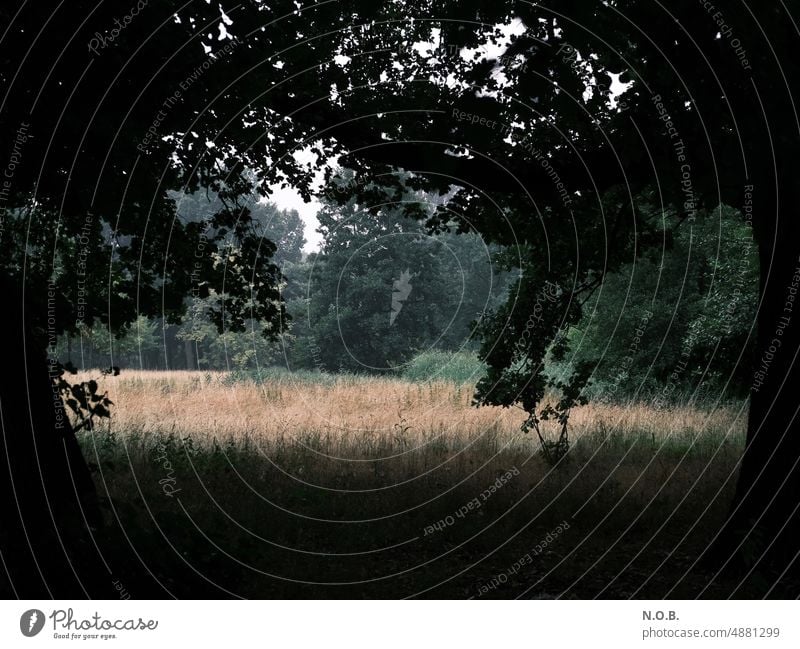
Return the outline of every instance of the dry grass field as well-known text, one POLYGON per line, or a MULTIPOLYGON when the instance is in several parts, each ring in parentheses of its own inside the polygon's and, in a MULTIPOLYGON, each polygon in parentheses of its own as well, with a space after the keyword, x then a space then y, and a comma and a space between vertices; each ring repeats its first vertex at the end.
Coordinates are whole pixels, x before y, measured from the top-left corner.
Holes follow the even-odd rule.
POLYGON ((697 573, 699 557, 727 513, 743 443, 746 406, 734 404, 713 410, 685 406, 654 410, 645 404, 590 404, 573 412, 570 453, 556 466, 549 465, 540 454, 536 436, 521 433, 522 411, 471 406, 471 386, 446 382, 422 383, 363 377, 277 373, 258 381, 222 373, 128 371, 99 381, 115 404, 111 418, 80 437, 116 533, 107 540, 130 570, 120 577, 129 592, 150 596, 349 597, 536 597, 684 597, 753 594, 745 585, 723 585, 697 573), (541 543, 536 562, 507 572, 541 543), (568 531, 552 533, 568 520, 568 531))
MULTIPOLYGON (((287 375, 259 382, 232 380, 230 373, 193 371, 127 371, 121 376, 98 379, 116 405, 111 428, 121 434, 158 435, 169 433, 201 443, 249 438, 261 444, 316 442, 324 446, 320 451, 381 458, 381 454, 423 450, 426 444, 435 443, 455 449, 487 436, 497 439, 498 445, 521 450, 537 445, 535 439, 518 431, 526 416, 518 408, 472 407, 472 386, 445 381, 414 383, 398 379, 322 375, 318 381, 303 374, 298 378, 287 375)), ((647 436, 662 443, 727 439, 733 443, 742 440, 746 411, 740 406, 727 406, 710 412, 687 406, 656 410, 644 404, 616 405, 591 403, 575 410, 569 423, 573 441, 602 432, 619 438, 647 436)), ((94 374, 86 373, 77 379, 99 378, 94 374)), ((557 434, 545 421, 544 430, 557 434)))

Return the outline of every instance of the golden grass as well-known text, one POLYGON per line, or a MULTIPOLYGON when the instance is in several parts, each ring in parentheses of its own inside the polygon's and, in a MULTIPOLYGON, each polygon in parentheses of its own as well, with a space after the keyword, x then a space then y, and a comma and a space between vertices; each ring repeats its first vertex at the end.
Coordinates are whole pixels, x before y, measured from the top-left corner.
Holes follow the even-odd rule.
MULTIPOLYGON (((347 456, 348 452, 401 452, 435 442, 455 449, 488 434, 501 439, 501 445, 509 448, 536 445, 535 435, 524 435, 518 430, 526 415, 518 408, 471 407, 472 388, 447 382, 415 383, 385 378, 342 376, 328 376, 324 381, 294 380, 291 376, 269 379, 260 384, 247 381, 230 381, 227 373, 194 371, 126 371, 118 377, 104 377, 98 381, 114 402, 110 428, 120 434, 136 433, 143 436, 173 434, 200 442, 249 438, 259 442, 295 442, 325 445, 324 452, 347 456)), ((624 436, 630 434, 650 437, 654 441, 679 438, 684 441, 710 434, 731 439, 741 439, 746 421, 742 409, 732 406, 716 409, 713 414, 689 406, 656 410, 645 404, 619 405, 592 403, 574 410, 570 422, 570 436, 575 441, 587 435, 624 436)), ((78 377, 82 380, 98 377, 90 372, 78 377)), ((555 436, 555 428, 545 424, 545 432, 555 436)))
MULTIPOLYGON (((530 584, 553 567, 557 593, 596 569, 601 575, 578 592, 585 595, 630 567, 635 576, 614 588, 626 598, 641 580, 659 570, 663 556, 697 557, 726 516, 742 447, 745 412, 732 405, 710 413, 690 406, 659 410, 643 405, 589 404, 573 412, 571 452, 554 468, 540 455, 537 437, 518 431, 525 414, 519 410, 471 406, 471 387, 442 382, 429 384, 353 376, 274 375, 264 382, 234 381, 227 373, 127 371, 99 381, 115 403, 111 419, 80 438, 95 469, 98 488, 120 514, 125 534, 107 543, 116 553, 134 537, 137 549, 173 591, 193 598, 209 586, 181 568, 187 556, 200 565, 212 583, 224 583, 242 596, 320 597, 322 586, 300 584, 358 584, 349 590, 329 585, 326 596, 408 596, 467 572, 442 593, 461 598, 506 570, 565 519, 573 526, 538 571, 525 576, 530 584), (267 580, 209 548, 209 535, 217 546, 268 574, 287 575, 297 582, 267 580), (459 519, 456 514, 510 471, 515 474, 478 509, 459 519), (153 524, 171 540, 180 562, 168 553, 153 524), (425 531, 450 517, 455 523, 432 535, 425 531), (361 580, 390 574, 406 576, 364 585, 361 580), (472 565, 477 557, 489 557, 479 567, 472 565)), ((667 567, 643 595, 660 597, 685 568, 667 567)), ((99 378, 92 372, 79 378, 99 378)))

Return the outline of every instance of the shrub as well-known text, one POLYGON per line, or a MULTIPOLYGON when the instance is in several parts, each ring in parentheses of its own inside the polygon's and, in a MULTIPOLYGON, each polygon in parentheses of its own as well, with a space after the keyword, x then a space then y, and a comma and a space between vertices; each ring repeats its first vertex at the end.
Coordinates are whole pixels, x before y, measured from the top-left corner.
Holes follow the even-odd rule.
POLYGON ((467 383, 472 384, 477 382, 485 373, 485 365, 471 352, 457 352, 427 351, 416 356, 400 370, 402 377, 410 381, 421 382, 440 380, 462 384, 467 383))

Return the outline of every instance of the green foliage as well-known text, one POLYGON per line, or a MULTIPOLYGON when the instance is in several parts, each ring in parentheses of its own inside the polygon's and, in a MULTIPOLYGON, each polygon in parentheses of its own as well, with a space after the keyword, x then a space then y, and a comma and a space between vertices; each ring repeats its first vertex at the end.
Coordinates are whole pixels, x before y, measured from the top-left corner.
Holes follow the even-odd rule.
MULTIPOLYGON (((53 273, 48 261, 56 250, 61 331, 77 321, 76 242, 85 225, 90 252, 113 248, 114 264, 105 269, 102 255, 89 255, 83 289, 92 295, 85 322, 114 313, 114 327, 133 321, 140 312, 178 321, 195 284, 205 298, 213 289, 222 300, 209 317, 218 329, 246 331, 249 322, 284 322, 276 289, 281 277, 269 262, 273 249, 259 241, 257 207, 240 201, 279 183, 295 187, 306 200, 317 191, 313 165, 293 155, 305 147, 317 162, 345 157, 359 181, 331 194, 342 205, 353 199, 390 220, 386 205, 402 202, 410 188, 450 196, 433 215, 413 202, 402 206, 406 214, 439 226, 458 218, 494 244, 512 247, 522 276, 507 308, 494 308, 495 324, 483 322, 488 379, 479 389, 479 398, 503 405, 520 402, 529 412, 540 400, 547 383, 536 377, 555 335, 582 320, 580 303, 603 275, 659 241, 659 228, 638 212, 640 196, 658 190, 658 204, 683 219, 710 200, 737 203, 745 181, 765 189, 776 185, 769 171, 778 168, 793 179, 796 143, 785 134, 773 139, 759 120, 733 120, 735 114, 759 114, 765 105, 784 118, 785 96, 759 97, 701 2, 677 1, 667 21, 660 7, 632 0, 604 3, 444 2, 435 12, 447 20, 406 20, 409 14, 430 14, 428 3, 351 3, 345 21, 377 28, 329 33, 345 19, 341 6, 322 4, 300 14, 291 2, 242 2, 223 36, 204 47, 187 47, 164 61, 164 43, 193 43, 221 16, 214 4, 165 2, 149 7, 79 80, 68 61, 85 55, 85 38, 63 39, 65 32, 90 36, 113 22, 113 11, 78 0, 31 46, 42 18, 31 9, 21 11, 6 39, 2 62, 16 97, 37 97, 38 124, 77 124, 27 142, 26 157, 43 163, 20 166, 7 205, 19 217, 7 232, 29 230, 25 262, 40 285, 53 273), (193 194, 199 187, 220 198, 207 227, 178 218, 169 190, 193 194), (563 287, 555 316, 529 332, 531 341, 519 346, 538 293, 550 281, 563 287), (408 44, 430 41, 444 50, 492 51, 499 44, 497 26, 514 23, 524 28, 502 46, 505 62, 483 56, 434 56, 408 44), (687 197, 673 145, 664 136, 664 113, 691 157, 693 192, 687 197), (127 117, 123 124, 82 129, 87 105, 127 117), (176 79, 183 91, 162 115, 164 88, 175 88, 176 79), (748 142, 748 165, 759 178, 742 177, 741 142, 748 142), (192 279, 198 246, 204 245, 199 284, 192 279), (203 79, 184 88, 180 82, 202 67, 203 79), (398 169, 418 169, 421 160, 428 173, 398 177, 398 169), (115 79, 115 93, 95 96, 107 79, 115 79), (663 65, 665 51, 682 55, 675 66, 663 65), (64 74, 46 75, 55 60, 64 62, 64 74), (612 101, 613 80, 630 86, 612 101), (262 65, 279 50, 281 65, 262 65), (485 118, 481 125, 459 117, 464 114, 485 118), (287 47, 300 38, 314 47, 287 47), (230 70, 248 71, 232 82, 230 70), (314 75, 298 73, 317 63, 314 75), (694 65, 698 54, 711 65, 694 65), (386 53, 365 59, 363 51, 386 53), (319 88, 334 89, 321 99, 319 88), (352 59, 341 66, 338 54, 352 59)), ((379 284, 363 279, 339 310, 345 331, 325 367, 388 367, 422 350, 441 312, 398 339, 380 319, 357 324, 360 300, 371 301, 379 284)), ((749 45, 747 64, 772 94, 796 77, 796 69, 775 71, 774 52, 794 52, 791 40, 749 45)), ((736 33, 745 34, 752 19, 782 35, 786 17, 770 4, 730 7, 724 16, 736 33)), ((30 107, 10 103, 2 116, 3 132, 13 133, 30 116, 30 107)), ((313 306, 312 326, 336 333, 325 305, 313 306)), ((20 277, 21 255, 7 264, 20 277)), ((333 170, 325 169, 326 188, 333 189, 333 170)), ((325 353, 331 337, 316 340, 325 353)), ((380 282, 394 280, 379 268, 380 282)), ((758 211, 771 214, 767 198, 758 211)), ((277 335, 277 325, 262 332, 277 335)))
POLYGON ((583 317, 566 335, 570 351, 564 361, 550 361, 547 372, 550 377, 562 376, 577 363, 589 364, 593 369, 586 395, 612 401, 655 398, 662 402, 720 396, 724 388, 729 398, 746 396, 749 362, 753 347, 753 334, 758 287, 757 257, 750 229, 736 210, 721 207, 709 213, 699 212, 697 221, 675 229, 670 246, 662 251, 653 251, 609 274, 595 294, 586 304, 583 317))
MULTIPOLYGON (((113 363, 126 367, 154 368, 163 366, 217 369, 243 369, 280 362, 282 346, 289 340, 286 334, 276 334, 277 328, 288 326, 288 317, 279 323, 245 317, 221 317, 226 308, 225 294, 201 285, 203 279, 198 275, 183 305, 184 312, 179 323, 165 322, 163 318, 140 314, 132 321, 113 329, 98 319, 89 325, 81 323, 75 335, 61 337, 57 347, 57 357, 70 361, 79 361, 84 367, 95 367, 113 363), (181 344, 192 346, 187 354, 178 349, 181 344)), ((248 208, 254 234, 262 238, 268 252, 274 247, 273 262, 293 276, 300 276, 296 268, 302 265, 304 224, 295 210, 280 210, 272 203, 260 201, 256 194, 240 200, 248 208)), ((191 193, 167 192, 176 207, 176 218, 187 227, 198 228, 204 237, 222 236, 219 230, 211 225, 218 213, 227 209, 227 205, 217 192, 198 192, 191 193)), ((285 278, 280 289, 284 296, 296 295, 300 291, 296 282, 285 278)), ((234 240, 225 234, 230 245, 234 240)))
POLYGON ((573 369, 571 374, 557 379, 551 379, 548 384, 558 394, 558 398, 554 401, 545 402, 538 410, 529 411, 527 420, 520 426, 523 432, 535 431, 539 441, 541 453, 550 465, 555 466, 566 456, 570 448, 570 442, 568 432, 568 426, 572 408, 579 405, 585 405, 587 401, 582 389, 586 384, 591 371, 591 366, 587 363, 581 363, 578 367, 573 369), (560 427, 558 437, 554 439, 545 438, 540 427, 541 421, 556 421, 560 427))
POLYGON ((213 293, 204 299, 196 299, 192 301, 181 324, 177 329, 177 339, 191 345, 197 356, 196 361, 197 369, 207 369, 242 370, 280 362, 283 335, 277 342, 263 338, 260 334, 261 326, 255 320, 245 320, 245 331, 233 331, 225 330, 220 334, 209 314, 220 297, 213 293))
MULTIPOLYGON (((261 200, 257 193, 240 198, 240 202, 248 211, 252 226, 257 235, 274 244, 275 248, 272 258, 275 264, 282 268, 287 263, 297 263, 301 261, 304 242, 304 225, 297 210, 281 210, 274 203, 261 200)), ((184 223, 210 224, 215 214, 226 208, 226 203, 216 191, 196 191, 190 194, 170 190, 169 195, 176 203, 176 217, 184 223)))
POLYGON ((460 352, 428 351, 416 356, 403 366, 401 376, 406 379, 417 382, 440 381, 449 381, 460 384, 474 384, 479 380, 485 371, 485 367, 473 352, 460 352))
MULTIPOLYGON (((476 234, 428 233, 422 224, 405 216, 401 208, 388 207, 376 214, 351 201, 341 206, 326 202, 318 217, 324 239, 322 252, 293 270, 303 274, 302 280, 296 277, 294 283, 305 288, 305 296, 290 301, 288 309, 293 316, 295 342, 289 357, 293 366, 314 367, 325 370, 374 373, 393 372, 419 354, 431 349, 452 350, 475 347, 473 322, 481 318, 485 310, 502 299, 508 281, 494 269, 491 252, 476 234)), ((408 196, 408 202, 422 201, 421 197, 408 196)))
POLYGON ((84 367, 93 368, 115 365, 123 367, 146 368, 152 367, 162 345, 162 325, 160 320, 139 315, 135 320, 115 332, 111 331, 108 326, 96 320, 92 326, 81 325, 75 335, 61 337, 55 348, 56 356, 66 363, 78 363, 84 367))
MULTIPOLYGON (((25 308, 38 299, 29 333, 40 341, 99 321, 115 334, 142 314, 179 323, 191 298, 214 298, 203 316, 220 332, 245 332, 257 325, 264 336, 278 340, 286 322, 274 245, 263 240, 254 208, 240 201, 277 183, 295 187, 306 200, 315 192, 316 169, 302 157, 346 160, 359 178, 381 179, 335 195, 337 204, 367 206, 389 229, 403 221, 384 206, 404 201, 408 188, 451 196, 433 215, 413 202, 402 207, 405 215, 438 228, 457 217, 489 242, 509 249, 506 268, 520 273, 507 302, 478 321, 487 375, 478 384, 477 400, 565 420, 589 379, 579 355, 585 327, 591 362, 602 360, 620 317, 603 327, 585 322, 587 302, 606 276, 634 260, 652 277, 669 277, 666 293, 686 308, 648 320, 648 329, 670 334, 652 369, 633 363, 638 378, 666 381, 656 398, 671 397, 687 379, 693 387, 710 368, 712 380, 741 379, 733 345, 745 335, 745 293, 729 295, 712 281, 724 264, 688 269, 698 286, 679 282, 681 264, 653 260, 649 253, 717 203, 740 205, 743 187, 755 187, 756 234, 763 253, 762 334, 773 326, 797 261, 797 134, 791 129, 800 77, 793 17, 798 3, 729 3, 713 16, 704 2, 676 0, 668 6, 639 0, 514 2, 471 0, 313 3, 301 11, 293 0, 216 3, 151 2, 107 49, 87 55, 86 41, 107 32, 120 6, 77 0, 58 4, 26 3, 0 8, 6 29, 0 51, 0 73, 9 98, 0 115, 5 160, 24 143, 24 160, 4 187, 4 237, 15 237, 2 261, 2 273, 26 291, 25 308), (201 187, 217 194, 221 203, 207 221, 180 220, 167 190, 193 192, 201 187), (543 373, 547 357, 571 364, 559 377, 543 373), (548 386, 560 388, 561 399, 552 409, 541 403, 548 386), (402 168, 422 171, 400 182, 390 174, 402 168), (501 25, 520 25, 519 34, 501 40, 501 25), (8 138, 31 122, 34 136, 8 138), (458 115, 490 119, 499 130, 458 115), (500 49, 506 62, 485 54, 500 49), (611 95, 615 81, 628 89, 611 95)), ((437 249, 404 224, 401 230, 427 253, 416 259, 404 247, 353 239, 324 251, 327 271, 312 281, 332 303, 309 297, 307 337, 311 357, 321 368, 388 371, 437 343, 449 312, 428 298, 444 294, 437 249), (405 272, 422 272, 428 286, 411 292, 387 325, 386 295, 405 272)), ((780 383, 798 349, 793 328, 763 393, 752 398, 751 420, 768 432, 753 437, 741 475, 775 476, 754 490, 755 511, 791 471, 795 449, 778 436, 794 422, 794 402, 780 383)), ((606 286, 634 327, 649 304, 631 302, 612 279, 606 286)), ((790 497, 777 499, 778 514, 792 512, 790 497)), ((660 301, 661 286, 644 292, 660 301)))

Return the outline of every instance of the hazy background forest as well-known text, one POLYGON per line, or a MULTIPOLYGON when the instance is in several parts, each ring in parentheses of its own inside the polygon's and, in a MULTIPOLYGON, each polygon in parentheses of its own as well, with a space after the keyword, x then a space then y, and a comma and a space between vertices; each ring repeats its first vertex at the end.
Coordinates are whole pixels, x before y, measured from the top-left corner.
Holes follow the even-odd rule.
MULTIPOLYGON (((256 379, 284 371, 355 374, 423 380, 442 379, 476 383, 483 374, 476 323, 520 290, 514 260, 499 247, 485 244, 477 234, 429 233, 422 222, 389 213, 377 217, 353 202, 341 207, 326 201, 317 216, 322 243, 319 252, 305 253, 304 223, 298 213, 252 197, 251 207, 261 235, 277 244, 274 259, 284 277, 282 291, 289 317, 282 325, 280 341, 269 341, 260 334, 266 324, 249 319, 245 331, 218 331, 208 312, 218 297, 194 298, 180 324, 171 324, 160 318, 141 316, 116 335, 99 322, 75 335, 58 339, 58 358, 85 370, 115 365, 126 369, 227 371, 256 379), (407 271, 410 295, 400 303, 401 312, 392 316, 394 285, 407 271)), ((757 259, 748 223, 738 210, 721 205, 689 226, 671 229, 663 247, 611 272, 586 302, 581 322, 561 333, 570 341, 568 357, 547 357, 546 373, 569 376, 578 363, 589 363, 594 369, 586 396, 618 402, 664 400, 668 403, 697 402, 723 394, 729 399, 746 398, 748 365, 740 360, 751 356, 758 283, 757 259), (683 354, 686 362, 667 395, 664 389, 683 354)), ((206 193, 174 195, 179 219, 203 223, 221 208, 221 201, 206 193)), ((414 199, 434 207, 440 200, 431 196, 418 196, 414 199)))

